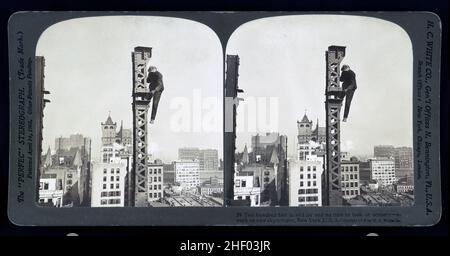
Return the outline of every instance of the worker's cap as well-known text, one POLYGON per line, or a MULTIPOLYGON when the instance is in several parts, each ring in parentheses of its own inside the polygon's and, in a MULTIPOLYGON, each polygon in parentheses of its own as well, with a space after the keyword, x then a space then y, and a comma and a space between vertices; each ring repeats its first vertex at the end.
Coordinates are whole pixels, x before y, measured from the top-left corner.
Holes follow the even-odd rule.
POLYGON ((349 65, 345 64, 341 67, 341 70, 345 70, 350 68, 349 65))
POLYGON ((158 69, 154 66, 149 66, 148 70, 151 72, 155 71, 158 69))

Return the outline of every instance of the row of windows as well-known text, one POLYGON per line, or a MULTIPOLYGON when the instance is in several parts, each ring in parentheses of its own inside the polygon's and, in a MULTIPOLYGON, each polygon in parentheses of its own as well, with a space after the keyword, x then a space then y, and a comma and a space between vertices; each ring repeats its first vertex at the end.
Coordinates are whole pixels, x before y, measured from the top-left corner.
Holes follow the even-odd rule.
POLYGON ((345 182, 343 183, 344 187, 348 188, 349 187, 358 187, 358 182, 345 182))
POLYGON ((344 174, 346 175, 342 175, 341 178, 343 180, 349 180, 358 179, 358 174, 352 174, 348 175, 350 174, 344 174))
MULTIPOLYGON (((161 176, 157 176, 159 177, 153 177, 153 182, 161 182, 162 178, 161 180, 161 176)), ((150 182, 152 182, 151 176, 149 179, 150 182)))
MULTIPOLYGON (((107 178, 105 175, 103 178, 103 182, 107 182, 107 178)), ((114 180, 114 176, 110 176, 110 181, 113 182, 114 180)), ((116 180, 115 178, 116 181, 120 181, 120 176, 116 176, 116 180)))
MULTIPOLYGON (((316 171, 316 166, 312 166, 312 169, 311 166, 307 166, 307 171, 311 171, 311 169, 314 171, 316 171)), ((301 172, 304 171, 304 166, 300 166, 300 170, 301 172)))
POLYGON ((318 189, 316 188, 312 189, 299 189, 298 192, 299 195, 308 194, 314 194, 318 193, 318 189))
MULTIPOLYGON (((317 185, 316 181, 312 181, 312 182, 311 184, 311 181, 307 181, 306 183, 309 188, 311 185, 312 184, 312 186, 317 186, 317 185)), ((305 184, 302 180, 300 183, 300 187, 304 187, 305 184)))
POLYGON ((161 197, 161 193, 149 193, 149 198, 160 198, 161 197))
POLYGON ((238 187, 246 187, 246 181, 244 180, 236 180, 235 184, 237 188, 238 187))
POLYGON ((354 172, 358 171, 358 167, 356 166, 343 166, 342 169, 342 171, 347 172, 351 172, 356 171, 354 172))
MULTIPOLYGON (((115 174, 113 173, 119 174, 120 172, 120 168, 115 168, 117 169, 111 168, 110 173, 111 174, 115 174)), ((107 170, 105 167, 103 170, 103 174, 107 174, 107 170)))
POLYGON ((111 191, 107 192, 101 192, 101 197, 116 196, 121 196, 121 191, 111 191))
POLYGON ((344 195, 358 195, 359 190, 345 190, 347 191, 343 191, 344 195))
POLYGON ((112 199, 106 200, 108 199, 102 199, 101 201, 101 205, 105 205, 109 204, 111 205, 120 204, 121 202, 121 200, 119 199, 112 199))
POLYGON ((154 169, 150 168, 149 170, 149 174, 161 174, 162 173, 162 169, 157 168, 159 169, 154 169))
POLYGON ((298 198, 298 202, 313 202, 318 201, 318 196, 308 196, 306 197, 300 197, 298 198))
POLYGON ((161 184, 157 185, 152 185, 154 186, 150 185, 149 187, 149 190, 153 190, 151 189, 156 190, 161 190, 161 184))
MULTIPOLYGON (((312 178, 315 179, 317 178, 315 177, 317 177, 315 173, 313 173, 312 178)), ((307 174, 307 179, 311 179, 311 174, 307 174)), ((304 179, 304 175, 302 174, 300 174, 300 179, 304 179)))
MULTIPOLYGON (((116 183, 115 186, 116 189, 119 189, 120 187, 120 183, 116 183)), ((114 183, 111 183, 110 185, 110 189, 114 189, 114 183)), ((103 184, 103 189, 107 189, 107 184, 103 184)))

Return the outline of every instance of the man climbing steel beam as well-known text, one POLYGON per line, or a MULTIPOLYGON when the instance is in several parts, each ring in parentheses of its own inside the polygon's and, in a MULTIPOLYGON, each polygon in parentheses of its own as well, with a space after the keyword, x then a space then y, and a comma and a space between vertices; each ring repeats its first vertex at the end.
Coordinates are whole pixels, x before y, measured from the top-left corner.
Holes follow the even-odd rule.
POLYGON ((344 113, 343 122, 346 122, 348 117, 350 107, 351 103, 354 93, 357 88, 356 80, 356 76, 354 72, 350 69, 349 65, 344 64, 341 69, 341 73, 340 80, 342 83, 342 87, 344 91, 345 97, 345 106, 344 113))
POLYGON ((148 73, 146 82, 149 83, 149 90, 150 92, 148 100, 149 100, 153 99, 152 104, 152 110, 150 124, 153 124, 155 119, 161 95, 164 89, 164 87, 162 75, 157 69, 155 66, 150 66, 148 70, 148 73))

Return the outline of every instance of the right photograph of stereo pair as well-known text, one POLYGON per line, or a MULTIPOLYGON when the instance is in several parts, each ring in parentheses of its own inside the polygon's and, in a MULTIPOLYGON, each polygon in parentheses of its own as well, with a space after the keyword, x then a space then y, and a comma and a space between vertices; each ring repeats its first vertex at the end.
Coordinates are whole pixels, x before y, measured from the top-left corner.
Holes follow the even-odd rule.
POLYGON ((261 19, 245 23, 233 33, 226 46, 225 110, 225 132, 236 137, 230 146, 233 166, 225 174, 225 200, 228 206, 273 207, 279 206, 302 207, 369 207, 410 206, 414 205, 413 108, 412 102, 413 88, 413 59, 411 42, 407 33, 398 25, 381 19, 355 16, 329 15, 296 15, 261 19))

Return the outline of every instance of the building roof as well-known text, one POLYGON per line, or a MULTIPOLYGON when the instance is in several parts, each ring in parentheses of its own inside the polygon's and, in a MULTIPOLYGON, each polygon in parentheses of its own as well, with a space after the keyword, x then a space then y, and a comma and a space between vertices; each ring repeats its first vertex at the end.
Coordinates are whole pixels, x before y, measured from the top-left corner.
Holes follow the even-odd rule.
POLYGON ((305 113, 301 121, 302 122, 310 122, 310 121, 307 116, 306 113, 305 113))
POLYGON ((274 164, 278 164, 279 162, 279 161, 276 149, 274 147, 272 153, 270 160, 270 162, 274 164))
POLYGON ((81 154, 79 150, 77 150, 74 157, 73 164, 75 166, 82 166, 82 161, 81 157, 80 153, 81 154))
POLYGON ((108 117, 105 123, 103 124, 108 125, 114 125, 115 124, 112 120, 111 116, 109 114, 108 117))

